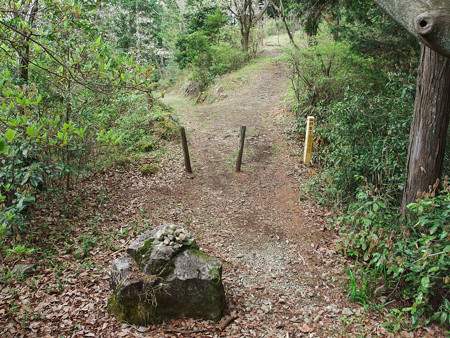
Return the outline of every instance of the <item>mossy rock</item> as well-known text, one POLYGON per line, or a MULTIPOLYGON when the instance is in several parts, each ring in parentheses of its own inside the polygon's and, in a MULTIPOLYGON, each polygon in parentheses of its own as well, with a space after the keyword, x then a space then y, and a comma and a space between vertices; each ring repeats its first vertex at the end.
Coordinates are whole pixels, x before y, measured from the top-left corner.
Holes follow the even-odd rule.
POLYGON ((115 160, 114 158, 114 163, 116 166, 120 166, 125 168, 129 166, 132 162, 132 161, 129 156, 124 155, 120 155, 122 156, 118 156, 115 160))
POLYGON ((157 145, 156 144, 152 142, 147 142, 145 141, 138 144, 139 150, 140 152, 145 153, 151 152, 157 149, 157 145))
POLYGON ((127 249, 128 256, 114 260, 111 272, 111 288, 113 292, 108 301, 108 311, 122 320, 131 324, 143 326, 159 323, 166 320, 188 317, 214 320, 218 321, 221 317, 225 301, 225 294, 222 282, 222 262, 200 251, 194 239, 175 246, 166 246, 155 238, 164 226, 160 226, 146 232, 137 238, 127 249), (138 274, 132 267, 135 263, 139 268, 138 274))
POLYGON ((142 166, 140 170, 142 175, 145 176, 150 176, 155 174, 159 172, 160 169, 158 167, 148 164, 146 164, 142 166))
POLYGON ((171 273, 166 276, 159 276, 153 275, 121 283, 109 298, 108 303, 108 311, 116 316, 121 320, 131 324, 143 326, 160 323, 166 320, 175 319, 183 317, 200 318, 217 321, 221 318, 225 300, 225 293, 221 279, 222 271, 222 263, 218 260, 205 254, 199 254, 198 250, 188 248, 178 253, 172 261, 173 267, 171 273))

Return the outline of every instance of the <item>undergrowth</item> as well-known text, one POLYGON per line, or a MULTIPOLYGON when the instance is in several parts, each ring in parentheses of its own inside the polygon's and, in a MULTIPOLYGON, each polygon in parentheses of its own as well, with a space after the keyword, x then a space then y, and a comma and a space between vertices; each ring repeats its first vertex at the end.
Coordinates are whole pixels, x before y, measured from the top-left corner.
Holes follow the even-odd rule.
MULTIPOLYGON (((355 278, 354 271, 349 273, 351 299, 364 305, 373 301, 374 289, 377 284, 377 278, 367 278, 367 276, 376 276, 380 271, 386 289, 385 293, 388 300, 398 297, 408 305, 400 309, 402 313, 410 315, 412 328, 422 323, 418 319, 422 319, 427 323, 436 319, 441 325, 450 326, 450 279, 449 274, 450 262, 448 258, 450 253, 450 188, 447 176, 440 188, 438 182, 426 193, 421 193, 416 202, 408 205, 409 215, 402 219, 396 208, 389 206, 389 202, 374 187, 366 182, 357 195, 357 201, 351 204, 346 214, 339 219, 344 223, 340 230, 342 237, 339 249, 343 254, 360 259, 363 263, 359 265, 359 272, 366 278, 355 278)), ((391 312, 397 314, 397 319, 400 312, 391 312)))
POLYGON ((398 211, 404 183, 410 124, 413 110, 415 87, 415 65, 417 61, 413 48, 398 51, 398 58, 387 59, 382 55, 362 51, 354 46, 354 41, 336 41, 324 30, 316 38, 312 47, 286 51, 284 58, 290 69, 292 108, 298 119, 292 130, 304 138, 306 117, 312 114, 315 118, 314 139, 310 188, 317 193, 318 202, 332 208, 339 209, 342 214, 335 223, 341 224, 340 230, 341 238, 339 249, 342 254, 352 257, 357 262, 354 268, 347 271, 349 279, 348 292, 349 298, 367 307, 378 307, 375 300, 383 299, 383 304, 390 303, 390 320, 384 325, 394 333, 400 329, 436 321, 441 325, 450 325, 449 293, 450 213, 450 193, 447 179, 441 184, 437 183, 427 192, 419 196, 416 202, 408 206, 408 217, 403 217, 398 211), (400 62, 403 54, 410 55, 411 63, 400 62), (411 318, 411 323, 407 326, 405 318, 411 318))

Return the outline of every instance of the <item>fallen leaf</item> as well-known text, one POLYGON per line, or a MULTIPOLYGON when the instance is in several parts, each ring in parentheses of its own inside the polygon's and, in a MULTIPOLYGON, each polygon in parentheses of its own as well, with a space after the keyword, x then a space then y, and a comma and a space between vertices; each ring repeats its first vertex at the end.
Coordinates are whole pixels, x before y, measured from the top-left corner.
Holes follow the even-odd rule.
POLYGON ((298 329, 303 333, 309 333, 314 331, 314 328, 309 327, 307 324, 304 324, 303 326, 298 329))

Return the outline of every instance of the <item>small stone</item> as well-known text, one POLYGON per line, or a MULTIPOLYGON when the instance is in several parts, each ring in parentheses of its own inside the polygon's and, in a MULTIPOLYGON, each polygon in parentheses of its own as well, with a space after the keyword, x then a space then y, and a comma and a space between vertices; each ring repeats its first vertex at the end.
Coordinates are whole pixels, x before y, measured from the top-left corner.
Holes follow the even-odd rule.
POLYGON ((149 329, 149 328, 141 326, 140 325, 137 329, 138 332, 143 333, 147 332, 149 329))
POLYGON ((177 228, 177 226, 173 224, 170 224, 169 227, 170 230, 175 231, 177 228))
POLYGON ((33 273, 37 270, 38 266, 37 264, 27 264, 25 265, 16 265, 13 270, 13 274, 15 275, 28 276, 33 275, 33 273))
POLYGON ((262 305, 261 308, 261 310, 265 313, 271 312, 270 311, 270 306, 266 305, 262 305))
POLYGON ((349 308, 345 308, 342 310, 342 314, 348 316, 352 315, 353 313, 353 311, 349 308))
POLYGON ((339 308, 338 310, 336 306, 332 304, 332 305, 327 306, 325 309, 330 311, 331 312, 336 313, 336 314, 340 312, 339 308))
POLYGON ((174 241, 175 237, 175 236, 170 234, 170 235, 167 236, 170 241, 174 241))
POLYGON ((167 245, 169 245, 170 241, 168 238, 165 238, 164 240, 164 244, 167 245))
POLYGON ((174 231, 174 235, 178 237, 182 232, 182 230, 180 229, 178 229, 174 231))
POLYGON ((182 242, 186 240, 187 240, 187 236, 183 233, 180 233, 178 237, 181 241, 182 242))
POLYGON ((155 238, 160 241, 163 241, 164 239, 164 233, 162 231, 158 231, 155 235, 155 238))
POLYGON ((174 241, 170 241, 169 246, 174 246, 175 244, 175 242, 174 241))

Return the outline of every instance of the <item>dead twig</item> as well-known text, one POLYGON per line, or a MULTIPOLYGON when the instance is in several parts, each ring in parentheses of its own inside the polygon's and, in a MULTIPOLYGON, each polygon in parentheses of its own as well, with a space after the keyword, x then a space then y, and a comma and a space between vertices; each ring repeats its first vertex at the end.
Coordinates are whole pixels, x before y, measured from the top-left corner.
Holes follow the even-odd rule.
POLYGON ((222 331, 235 320, 239 317, 237 316, 229 316, 223 320, 221 324, 219 324, 218 328, 222 331))

